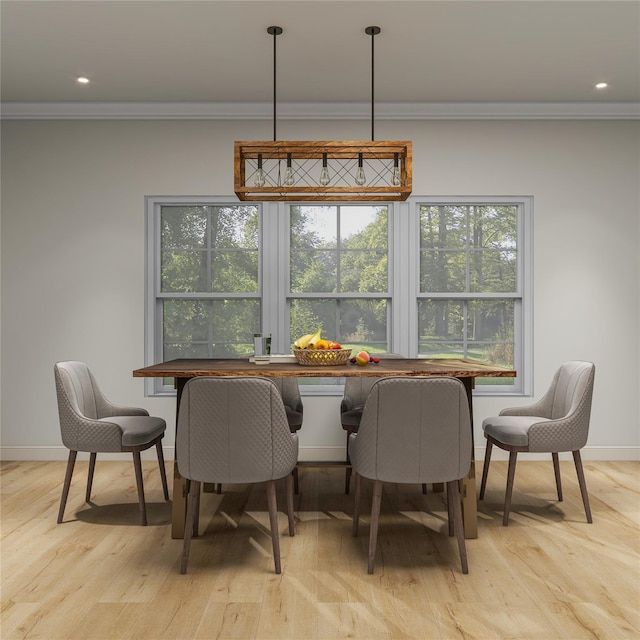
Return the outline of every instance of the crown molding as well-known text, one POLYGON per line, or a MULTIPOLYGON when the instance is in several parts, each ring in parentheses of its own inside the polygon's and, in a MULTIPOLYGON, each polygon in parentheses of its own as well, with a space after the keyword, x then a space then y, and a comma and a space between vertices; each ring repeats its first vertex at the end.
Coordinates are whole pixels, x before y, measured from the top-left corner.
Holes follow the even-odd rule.
MULTIPOLYGON (((0 118, 4 120, 65 120, 110 120, 127 119, 154 120, 158 119, 177 120, 260 120, 273 118, 273 104, 268 102, 252 103, 157 103, 111 102, 3 102, 0 106, 0 118)), ((616 103, 596 102, 516 103, 380 103, 375 106, 375 120, 543 120, 547 119, 588 120, 640 120, 640 103, 632 102, 616 103)), ((277 106, 277 120, 362 120, 371 118, 371 105, 367 103, 284 103, 277 106)))

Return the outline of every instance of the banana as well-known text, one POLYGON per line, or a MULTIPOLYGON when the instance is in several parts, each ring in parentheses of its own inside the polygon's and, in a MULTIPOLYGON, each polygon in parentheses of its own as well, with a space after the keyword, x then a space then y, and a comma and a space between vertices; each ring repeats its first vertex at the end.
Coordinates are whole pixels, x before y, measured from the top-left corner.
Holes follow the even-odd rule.
POLYGON ((294 347, 302 349, 310 348, 314 348, 314 344, 320 339, 321 329, 317 329, 319 330, 314 334, 307 334, 298 338, 294 343, 294 347))
POLYGON ((321 328, 319 328, 316 333, 312 336, 308 343, 307 348, 311 349, 315 349, 316 347, 317 342, 321 339, 321 328))
POLYGON ((309 342, 313 336, 313 334, 307 334, 303 336, 302 336, 295 341, 294 343, 294 347, 303 349, 306 348, 309 343, 309 342))

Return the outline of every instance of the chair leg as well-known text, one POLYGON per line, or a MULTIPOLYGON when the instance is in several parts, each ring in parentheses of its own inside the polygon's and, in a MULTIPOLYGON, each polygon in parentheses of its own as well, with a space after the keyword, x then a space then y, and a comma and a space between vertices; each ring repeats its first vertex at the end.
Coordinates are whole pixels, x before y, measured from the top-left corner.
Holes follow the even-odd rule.
POLYGON ((361 497, 361 476, 356 471, 355 476, 355 483, 354 502, 353 519, 352 534, 355 538, 358 535, 359 523, 360 495, 361 497))
POLYGON ((142 526, 147 526, 146 507, 144 493, 142 470, 140 450, 136 448, 132 451, 134 464, 137 488, 139 501, 141 521, 142 526))
POLYGON ((484 460, 483 471, 480 490, 479 495, 479 500, 483 500, 485 492, 488 473, 493 444, 489 439, 487 441, 484 460))
POLYGON ((580 488, 587 521, 588 523, 592 523, 592 517, 586 485, 582 464, 580 450, 572 451, 580 488))
POLYGON ((448 535, 451 537, 455 535, 454 523, 453 502, 454 498, 452 492, 451 487, 449 482, 446 483, 447 493, 447 499, 448 521, 448 535))
POLYGON ((196 525, 196 502, 200 493, 200 482, 191 480, 187 500, 187 509, 184 535, 183 550, 181 560, 180 574, 186 574, 191 542, 196 525))
POLYGON ((71 450, 69 452, 67 467, 66 470, 58 516, 57 520, 57 524, 62 523, 72 477, 75 463, 77 455, 77 451, 71 450))
POLYGON ((267 482, 267 492, 269 516, 273 549, 275 569, 275 574, 280 574, 281 570, 280 555, 279 536, 277 516, 276 488, 274 479, 267 482))
POLYGON ((507 482, 505 497, 503 520, 503 525, 508 527, 509 516, 514 480, 515 470, 517 459, 517 451, 510 451, 509 456, 509 460, 507 482))
POLYGON ((462 513, 461 499, 458 480, 447 482, 447 491, 450 498, 451 508, 451 512, 453 516, 453 527, 457 541, 463 574, 468 574, 468 566, 465 541, 464 536, 464 527, 462 513))
POLYGON ((293 537, 295 535, 294 524, 294 490, 295 478, 292 474, 288 474, 286 478, 286 490, 287 508, 289 531, 289 536, 293 537))
POLYGON ((345 478, 345 493, 347 496, 350 492, 350 481, 352 474, 352 470, 349 453, 348 447, 349 443, 349 438, 352 432, 353 431, 347 431, 346 461, 345 478))
POLYGON ((162 447, 160 439, 156 444, 157 455, 158 459, 159 467, 163 489, 164 496, 165 500, 169 500, 169 496, 165 465, 162 447))
POLYGON ((377 543, 380 507, 381 507, 382 481, 378 480, 375 480, 374 487, 371 514, 368 560, 368 573, 373 575, 374 569, 374 565, 377 543))
POLYGON ((422 483, 422 491, 423 495, 426 495, 427 493, 427 485, 426 483, 422 483))
POLYGON ((88 471, 86 493, 85 498, 85 502, 89 503, 90 502, 92 486, 95 468, 97 453, 93 451, 90 456, 88 471))
POLYGON ((561 482, 560 468, 559 461, 559 457, 557 452, 553 452, 552 455, 557 491, 558 499, 559 503, 563 501, 562 487, 561 482))
POLYGON ((198 490, 195 494, 194 509, 193 533, 193 537, 199 537, 199 528, 200 508, 202 492, 203 488, 201 485, 205 483, 200 483, 198 490))
POLYGON ((299 477, 298 468, 297 466, 292 470, 292 474, 294 490, 295 494, 298 495, 299 493, 299 477))

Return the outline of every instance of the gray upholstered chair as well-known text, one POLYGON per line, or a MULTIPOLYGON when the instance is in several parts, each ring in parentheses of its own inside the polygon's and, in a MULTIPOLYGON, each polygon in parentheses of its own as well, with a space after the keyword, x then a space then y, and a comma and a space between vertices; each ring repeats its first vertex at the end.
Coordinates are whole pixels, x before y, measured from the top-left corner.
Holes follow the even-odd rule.
MULTIPOLYGON (((289 426, 291 433, 295 433, 301 429, 303 421, 303 407, 298 384, 297 377, 274 377, 269 379, 274 383, 280 392, 283 402, 289 426)), ((293 469, 294 490, 297 495, 299 489, 298 467, 293 469)), ((222 490, 222 486, 218 483, 217 488, 219 494, 222 490)))
POLYGON ((349 494, 350 490, 350 481, 352 473, 349 452, 349 439, 350 435, 357 432, 361 421, 365 403, 373 384, 379 380, 379 378, 369 377, 345 377, 344 395, 340 407, 340 415, 342 428, 346 431, 347 442, 346 455, 346 460, 347 466, 345 474, 345 494, 349 494))
MULTIPOLYGON (((300 394, 297 377, 275 377, 270 379, 278 388, 282 398, 289 426, 291 433, 295 433, 301 429, 303 421, 303 405, 300 394)), ((293 470, 294 490, 297 495, 299 489, 298 467, 293 470)))
POLYGON ((580 453, 580 449, 586 444, 589 428, 595 369, 593 362, 572 361, 563 364, 555 374, 550 386, 541 400, 532 405, 503 409, 499 416, 486 418, 483 422, 484 435, 487 441, 479 499, 484 497, 493 444, 509 452, 509 460, 503 519, 503 525, 508 526, 517 456, 519 452, 543 452, 552 454, 558 498, 559 502, 563 500, 558 453, 572 451, 587 521, 591 523, 592 519, 580 453))
POLYGON ((297 377, 275 377, 269 379, 274 383, 280 392, 283 402, 289 426, 291 433, 295 433, 301 428, 303 421, 303 406, 299 390, 298 381, 297 377))
POLYGON ((468 400, 464 385, 456 378, 436 377, 389 377, 380 380, 374 384, 366 402, 358 432, 350 436, 349 450, 355 476, 353 531, 354 537, 358 532, 361 477, 375 480, 372 503, 368 560, 368 572, 373 573, 376 550, 379 518, 383 482, 404 483, 431 483, 446 482, 448 503, 449 535, 456 535, 463 573, 468 573, 468 567, 464 537, 459 480, 468 473, 471 462, 472 435, 468 400))
MULTIPOLYGON (((357 433, 366 400, 373 385, 380 378, 372 377, 345 377, 344 393, 340 408, 341 426, 346 432, 347 437, 346 460, 347 466, 345 474, 345 494, 349 494, 350 490, 350 480, 352 472, 349 455, 348 447, 350 434, 357 433)), ((381 359, 390 358, 402 358, 399 354, 388 353, 390 354, 378 354, 381 359)), ((426 493, 426 485, 423 485, 423 493, 426 493)), ((366 366, 376 367, 372 364, 366 366)))
POLYGON ((275 569, 276 574, 281 572, 275 481, 286 476, 289 535, 294 536, 293 507, 293 483, 292 470, 296 467, 298 452, 298 437, 290 430, 280 392, 271 380, 258 377, 217 377, 213 378, 195 378, 188 381, 183 390, 179 409, 176 442, 177 461, 179 473, 189 481, 186 522, 181 567, 181 573, 186 573, 192 537, 198 535, 200 483, 238 484, 267 482, 267 495, 275 569))
POLYGON ((69 456, 57 522, 62 522, 78 450, 90 453, 87 487, 85 499, 89 503, 97 453, 131 452, 133 456, 142 526, 147 524, 146 511, 140 452, 156 445, 157 454, 165 500, 169 498, 161 441, 165 433, 166 423, 162 418, 150 416, 145 409, 114 405, 105 398, 86 364, 74 360, 54 364, 60 426, 63 443, 69 450, 69 456))

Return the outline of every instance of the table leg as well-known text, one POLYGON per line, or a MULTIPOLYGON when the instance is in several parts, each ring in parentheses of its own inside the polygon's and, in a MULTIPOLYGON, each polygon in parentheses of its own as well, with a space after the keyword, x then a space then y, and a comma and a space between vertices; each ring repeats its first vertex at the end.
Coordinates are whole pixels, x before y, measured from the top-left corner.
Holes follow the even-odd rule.
POLYGON ((472 539, 478 537, 477 514, 476 480, 475 477, 475 462, 472 458, 470 469, 468 475, 460 480, 460 487, 462 504, 464 531, 465 538, 472 539))
POLYGON ((466 390, 469 404, 471 423, 471 462, 469 473, 465 477, 460 480, 460 487, 465 538, 470 539, 478 537, 477 509, 477 500, 475 470, 475 460, 473 430, 473 417, 472 394, 475 379, 467 377, 468 378, 458 378, 464 385, 466 390))
MULTIPOLYGON (((172 529, 171 534, 173 539, 180 539, 184 537, 186 519, 187 503, 187 496, 189 488, 188 480, 180 475, 177 464, 177 455, 174 455, 173 493, 172 498, 172 514, 171 519, 172 529)), ((175 383, 177 395, 176 396, 176 427, 175 432, 177 437, 179 407, 183 389, 189 378, 176 378, 175 383)))

